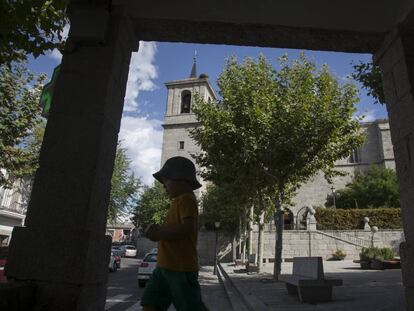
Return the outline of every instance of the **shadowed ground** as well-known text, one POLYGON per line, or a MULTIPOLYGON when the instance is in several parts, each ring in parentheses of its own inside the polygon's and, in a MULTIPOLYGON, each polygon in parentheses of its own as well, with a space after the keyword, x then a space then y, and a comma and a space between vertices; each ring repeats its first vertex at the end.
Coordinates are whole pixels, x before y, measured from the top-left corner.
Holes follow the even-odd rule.
MULTIPOLYGON (((107 297, 105 310, 112 311, 134 311, 141 310, 140 301, 143 291, 143 289, 138 287, 137 275, 138 265, 138 259, 122 258, 121 268, 116 272, 111 272, 109 275, 107 291, 107 297)), ((231 311, 231 307, 223 287, 219 282, 217 277, 213 275, 213 267, 208 266, 206 267, 201 267, 199 280, 201 287, 204 302, 210 310, 231 311)), ((172 306, 169 310, 175 310, 172 306)))
MULTIPOLYGON (((241 269, 224 263, 223 266, 235 285, 251 305, 258 304, 264 309, 269 310, 305 310, 366 311, 404 311, 404 290, 402 285, 401 270, 360 270, 359 265, 350 261, 324 262, 325 276, 330 277, 343 279, 344 286, 334 287, 333 292, 333 302, 314 304, 301 303, 297 297, 288 295, 284 283, 272 281, 273 264, 267 264, 264 269, 264 273, 247 275, 246 273, 236 273, 241 269)), ((282 263, 282 274, 290 274, 292 270, 292 263, 282 263)))

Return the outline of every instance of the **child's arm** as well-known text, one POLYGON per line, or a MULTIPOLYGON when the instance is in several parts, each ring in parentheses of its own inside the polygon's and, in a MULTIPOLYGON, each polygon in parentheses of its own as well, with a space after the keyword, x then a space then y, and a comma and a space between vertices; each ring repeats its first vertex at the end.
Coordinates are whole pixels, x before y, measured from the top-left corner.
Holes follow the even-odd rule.
POLYGON ((183 223, 181 224, 166 226, 159 226, 155 225, 150 228, 146 234, 149 239, 153 241, 166 240, 174 240, 181 239, 189 235, 193 231, 195 226, 195 222, 194 217, 187 217, 183 219, 183 223))

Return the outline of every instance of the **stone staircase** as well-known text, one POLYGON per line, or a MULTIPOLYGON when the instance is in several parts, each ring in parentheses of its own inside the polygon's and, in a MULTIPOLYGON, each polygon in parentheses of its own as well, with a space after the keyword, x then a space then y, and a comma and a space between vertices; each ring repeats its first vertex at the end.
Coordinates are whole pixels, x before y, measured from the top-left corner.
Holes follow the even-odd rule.
POLYGON ((315 230, 317 231, 313 231, 313 232, 332 238, 352 245, 362 247, 369 247, 373 244, 372 243, 371 241, 359 238, 351 234, 343 232, 335 231, 323 231, 315 230))

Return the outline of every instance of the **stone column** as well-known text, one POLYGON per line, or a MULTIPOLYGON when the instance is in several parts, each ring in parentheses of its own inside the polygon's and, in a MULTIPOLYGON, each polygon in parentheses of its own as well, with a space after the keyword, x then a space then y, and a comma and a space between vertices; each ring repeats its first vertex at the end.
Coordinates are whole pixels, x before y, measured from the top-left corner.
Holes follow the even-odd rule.
POLYGON ((8 276, 20 282, 28 281, 36 287, 36 305, 43 310, 104 310, 111 239, 105 236, 110 185, 119 131, 131 53, 138 44, 128 20, 124 17, 120 7, 105 5, 79 5, 69 7, 71 28, 68 40, 68 49, 63 56, 60 74, 55 87, 53 102, 40 155, 40 167, 36 174, 24 227, 14 229, 6 271, 8 276))
POLYGON ((406 293, 407 310, 414 310, 414 33, 400 27, 391 32, 384 41, 380 50, 376 53, 375 58, 376 63, 381 67, 384 90, 388 113, 391 132, 392 141, 394 148, 396 167, 399 182, 402 213, 402 217, 406 242, 401 243, 400 248, 400 254, 402 262, 402 267, 403 283, 405 287, 406 293))

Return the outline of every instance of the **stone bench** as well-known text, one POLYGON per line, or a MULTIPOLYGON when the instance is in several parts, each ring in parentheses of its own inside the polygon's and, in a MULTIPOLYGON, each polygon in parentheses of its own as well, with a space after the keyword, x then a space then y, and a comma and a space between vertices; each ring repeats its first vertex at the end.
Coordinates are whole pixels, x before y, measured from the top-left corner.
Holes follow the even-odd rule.
POLYGON ((301 302, 308 302, 312 303, 317 302, 324 302, 332 300, 332 286, 341 286, 343 282, 339 279, 325 278, 323 268, 322 257, 293 257, 293 271, 292 275, 285 275, 281 276, 281 280, 285 282, 288 293, 292 295, 298 295, 301 302))

